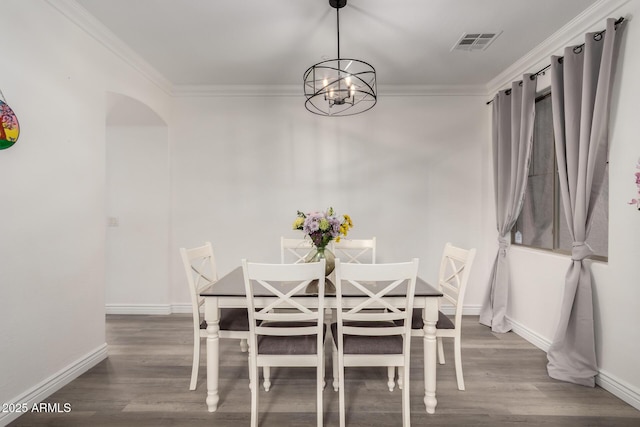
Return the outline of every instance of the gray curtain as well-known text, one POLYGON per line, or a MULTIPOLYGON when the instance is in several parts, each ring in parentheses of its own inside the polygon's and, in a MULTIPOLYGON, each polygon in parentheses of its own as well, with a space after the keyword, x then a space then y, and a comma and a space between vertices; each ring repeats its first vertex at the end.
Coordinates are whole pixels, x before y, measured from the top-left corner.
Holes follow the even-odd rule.
POLYGON ((510 90, 500 91, 493 100, 493 151, 494 183, 499 249, 494 262, 487 295, 484 300, 479 319, 480 323, 491 327, 493 332, 503 333, 512 329, 506 317, 509 285, 509 260, 510 232, 516 221, 522 208, 524 194, 526 187, 532 147, 535 107, 536 79, 530 74, 526 74, 521 82, 514 82, 510 90))
POLYGON ((601 185, 607 164, 609 108, 614 71, 620 37, 615 28, 615 19, 607 19, 606 33, 594 38, 595 33, 587 34, 584 46, 579 49, 572 47, 565 48, 565 58, 551 57, 552 105, 560 190, 569 231, 573 241, 572 260, 566 275, 564 293, 558 327, 548 353, 548 373, 553 378, 587 386, 594 386, 597 369, 595 349, 591 275, 583 260, 593 254, 587 242, 593 210, 601 185))

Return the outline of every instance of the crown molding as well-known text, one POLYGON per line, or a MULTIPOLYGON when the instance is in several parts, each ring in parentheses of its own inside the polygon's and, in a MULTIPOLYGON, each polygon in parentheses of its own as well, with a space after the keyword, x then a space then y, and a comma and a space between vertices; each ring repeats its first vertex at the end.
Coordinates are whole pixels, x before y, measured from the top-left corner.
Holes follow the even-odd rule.
POLYGON ((303 96, 302 83, 299 85, 207 85, 175 85, 173 91, 173 95, 177 97, 272 97, 296 97, 303 96))
POLYGON ((378 85, 378 91, 380 96, 483 96, 487 93, 484 85, 378 85))
POLYGON ((127 45, 74 0, 46 0, 50 5, 73 23, 100 43, 125 62, 136 70, 166 93, 171 95, 173 91, 173 85, 160 73, 127 45))
MULTIPOLYGON (((302 85, 179 85, 173 87, 173 95, 177 97, 293 97, 304 97, 302 85)), ((486 96, 486 88, 482 85, 378 85, 378 97, 403 96, 486 96)))
POLYGON ((575 39, 590 31, 617 10, 632 0, 600 0, 588 8, 528 53, 487 83, 485 96, 492 96, 498 91, 510 85, 512 81, 520 80, 523 74, 536 72, 548 64, 552 55, 561 53, 564 47, 575 43, 575 39))

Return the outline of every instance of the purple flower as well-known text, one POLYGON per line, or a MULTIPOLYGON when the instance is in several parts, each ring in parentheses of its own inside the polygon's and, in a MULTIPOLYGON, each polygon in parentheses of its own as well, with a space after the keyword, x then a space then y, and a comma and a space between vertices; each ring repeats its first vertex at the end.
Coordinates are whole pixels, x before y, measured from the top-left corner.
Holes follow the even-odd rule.
POLYGON ((294 223, 294 229, 300 229, 309 236, 315 246, 319 248, 325 248, 333 239, 339 239, 341 235, 346 235, 347 231, 351 224, 346 229, 343 224, 347 216, 337 217, 332 207, 325 212, 313 212, 305 213, 298 211, 298 218, 294 223))

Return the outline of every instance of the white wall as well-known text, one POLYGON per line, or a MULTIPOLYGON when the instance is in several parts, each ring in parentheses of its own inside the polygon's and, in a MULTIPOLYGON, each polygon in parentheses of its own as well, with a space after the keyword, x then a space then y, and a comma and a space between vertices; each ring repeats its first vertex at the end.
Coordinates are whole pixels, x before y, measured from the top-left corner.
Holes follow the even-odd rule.
MULTIPOLYGON (((151 106, 162 116, 169 117, 169 98, 157 85, 150 82, 44 1, 3 0, 0 25, 11 40, 3 48, 3 56, 11 59, 1 71, 0 85, 5 97, 18 116, 22 130, 18 142, 11 148, 0 152, 0 289, 0 402, 31 402, 39 399, 106 355, 104 326, 105 298, 105 112, 107 91, 125 93, 151 106)), ((15 414, 0 413, 1 425, 15 414)))
MULTIPOLYGON (((640 369, 637 364, 640 351, 640 330, 636 327, 640 322, 640 284, 638 278, 638 260, 640 256, 640 212, 626 203, 636 196, 635 166, 640 154, 637 102, 640 86, 637 77, 640 73, 640 29, 635 20, 630 20, 626 29, 616 80, 610 128, 609 263, 592 262, 597 361, 600 373, 597 382, 640 410, 640 369)), ((512 276, 509 317, 515 322, 516 331, 546 350, 553 339, 557 323, 564 286, 564 279, 571 257, 528 249, 513 247, 511 253, 511 270, 512 276)), ((628 19, 640 15, 640 1, 622 2, 621 6, 609 9, 595 18, 588 31, 603 30, 605 18, 624 16, 628 19)), ((584 40, 584 30, 572 34, 572 43, 579 44, 584 40)), ((547 56, 539 59, 549 64, 547 56)), ((536 71, 535 67, 525 71, 536 71)))
POLYGON ((135 312, 137 307, 152 307, 164 314, 170 313, 169 288, 169 229, 170 225, 169 210, 169 177, 168 132, 166 126, 107 126, 106 138, 107 168, 107 215, 110 220, 107 230, 106 255, 106 291, 105 303, 109 312, 135 312))
MULTIPOLYGON (((381 97, 377 105, 365 114, 343 118, 318 117, 304 110, 303 97, 186 97, 177 99, 174 117, 176 125, 172 141, 173 247, 196 246, 207 240, 213 242, 221 274, 238 266, 242 257, 258 261, 279 262, 279 236, 303 236, 290 228, 297 210, 318 210, 333 206, 339 214, 349 213, 355 224, 350 236, 354 238, 377 237, 379 261, 392 261, 420 257, 420 275, 435 281, 443 246, 448 241, 464 247, 478 247, 480 260, 485 256, 483 233, 487 226, 486 203, 494 203, 485 198, 489 171, 487 138, 490 120, 485 97, 449 96, 381 97)), ((478 262, 473 271, 467 303, 478 308, 487 278, 486 262, 478 262)), ((175 303, 189 301, 176 249, 173 254, 174 269, 172 299, 175 303)))

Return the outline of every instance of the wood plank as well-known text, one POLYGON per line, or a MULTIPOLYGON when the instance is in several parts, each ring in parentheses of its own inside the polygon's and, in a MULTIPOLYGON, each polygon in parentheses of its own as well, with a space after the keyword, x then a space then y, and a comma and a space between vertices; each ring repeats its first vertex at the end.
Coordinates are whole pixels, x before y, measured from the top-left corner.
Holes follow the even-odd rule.
MULTIPOLYGON (((217 413, 208 413, 205 404, 206 389, 203 345, 198 388, 194 391, 188 391, 191 365, 191 317, 187 315, 153 316, 107 315, 107 333, 109 358, 48 398, 46 402, 72 405, 71 413, 27 413, 9 426, 224 426, 235 427, 249 424, 250 396, 248 387, 247 354, 241 352, 237 340, 221 340, 220 392, 221 399, 217 413)), ((474 315, 463 319, 463 364, 467 391, 457 391, 451 341, 445 341, 446 365, 438 365, 438 406, 434 415, 426 414, 423 402, 422 358, 422 341, 416 337, 412 343, 411 392, 412 425, 447 426, 576 426, 640 426, 640 412, 601 388, 588 388, 556 381, 546 375, 546 354, 515 334, 493 334, 489 328, 479 325, 474 315)), ((260 393, 260 421, 262 426, 315 426, 315 371, 311 368, 272 368, 272 391, 260 393)), ((401 424, 401 396, 398 390, 391 392, 386 388, 386 368, 352 368, 346 370, 348 426, 391 426, 401 424)), ((330 349, 327 345, 327 386, 324 391, 325 426, 338 426, 338 395, 331 387, 330 349)))

